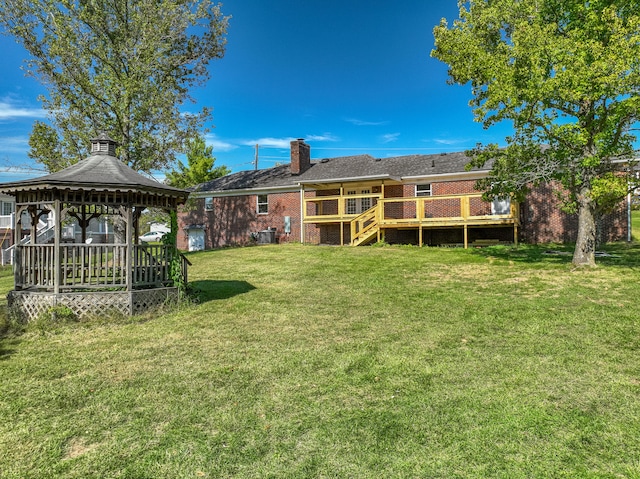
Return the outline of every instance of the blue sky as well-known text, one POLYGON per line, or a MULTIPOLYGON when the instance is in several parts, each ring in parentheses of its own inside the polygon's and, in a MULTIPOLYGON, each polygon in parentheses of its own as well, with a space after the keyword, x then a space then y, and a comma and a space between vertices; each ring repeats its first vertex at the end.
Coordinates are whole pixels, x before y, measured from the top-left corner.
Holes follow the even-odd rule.
MULTIPOLYGON (((432 28, 444 17, 451 21, 457 17, 457 0, 399 0, 395 2, 376 0, 274 0, 225 0, 222 7, 224 14, 231 16, 225 57, 210 64, 211 79, 205 86, 193 92, 198 104, 213 107, 213 119, 206 140, 213 147, 217 165, 226 165, 233 171, 253 168, 255 145, 259 144, 259 168, 265 168, 289 161, 289 140, 303 137, 311 146, 312 159, 358 154, 386 157, 409 154, 460 151, 473 147, 477 142, 504 144, 504 137, 510 133, 509 124, 486 130, 474 121, 468 102, 471 96, 469 87, 447 85, 447 66, 429 56, 433 43, 432 28)), ((27 158, 28 138, 34 120, 46 117, 36 97, 44 91, 34 79, 25 77, 21 68, 27 53, 10 37, 0 36, 0 47, 3 53, 3 73, 0 79, 0 182, 25 178, 21 167, 40 167, 27 158)))

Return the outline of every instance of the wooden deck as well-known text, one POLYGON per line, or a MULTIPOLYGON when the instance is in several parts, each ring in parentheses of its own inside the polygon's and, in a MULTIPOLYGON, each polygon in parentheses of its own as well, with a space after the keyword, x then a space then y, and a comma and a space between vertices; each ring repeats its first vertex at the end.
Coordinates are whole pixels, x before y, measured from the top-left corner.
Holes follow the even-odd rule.
MULTIPOLYGON (((446 228, 457 228, 463 230, 464 248, 468 247, 468 229, 476 227, 513 227, 513 241, 517 244, 517 235, 519 224, 519 205, 512 201, 506 214, 496 214, 492 212, 492 204, 482 200, 482 194, 475 194, 392 198, 383 198, 379 195, 319 196, 305 199, 303 223, 321 226, 329 224, 350 225, 350 245, 355 246, 383 238, 386 229, 414 229, 418 231, 419 245, 423 246, 423 231, 427 229, 446 228), (361 198, 368 198, 374 206, 359 214, 348 214, 349 207, 361 198)), ((346 243, 341 236, 341 244, 346 243)))

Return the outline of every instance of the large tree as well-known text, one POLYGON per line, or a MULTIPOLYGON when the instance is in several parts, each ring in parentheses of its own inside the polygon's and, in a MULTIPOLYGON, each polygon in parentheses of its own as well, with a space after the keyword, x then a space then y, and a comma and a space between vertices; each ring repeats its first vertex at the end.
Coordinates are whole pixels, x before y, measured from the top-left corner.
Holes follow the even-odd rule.
POLYGON ((633 127, 640 117, 640 0, 472 0, 459 2, 460 15, 450 27, 445 19, 434 29, 435 45, 432 55, 449 65, 450 83, 471 84, 473 97, 470 103, 476 119, 487 127, 506 120, 512 122, 514 135, 506 139, 507 147, 499 148, 495 145, 478 146, 473 152, 473 165, 480 167, 492 161, 491 174, 479 185, 490 195, 510 193, 523 194, 531 187, 542 182, 561 184, 565 195, 564 207, 578 214, 578 230, 573 262, 577 265, 595 265, 596 225, 598 216, 620 201, 628 191, 628 170, 621 166, 620 160, 633 158, 633 127))
POLYGON ((213 167, 216 159, 213 155, 213 146, 207 146, 205 141, 200 135, 187 142, 186 158, 188 162, 186 166, 178 159, 177 168, 171 171, 167 174, 167 184, 180 188, 185 188, 209 181, 228 174, 231 171, 224 165, 213 167))
POLYGON ((54 172, 86 156, 90 138, 103 130, 119 143, 119 156, 135 170, 163 169, 174 162, 177 153, 182 151, 186 140, 195 136, 210 117, 210 110, 189 111, 186 105, 194 102, 189 89, 203 84, 209 77, 207 67, 210 60, 223 57, 227 23, 218 6, 207 0, 6 0, 0 3, 0 26, 22 44, 29 54, 25 70, 47 87, 47 95, 40 98, 49 115, 49 123, 35 122, 30 140, 30 156, 54 172))

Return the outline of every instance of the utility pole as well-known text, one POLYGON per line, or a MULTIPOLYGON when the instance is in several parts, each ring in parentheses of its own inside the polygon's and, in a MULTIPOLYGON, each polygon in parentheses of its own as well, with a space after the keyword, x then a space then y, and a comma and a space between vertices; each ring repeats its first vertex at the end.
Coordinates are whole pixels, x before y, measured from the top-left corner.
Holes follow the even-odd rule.
POLYGON ((254 166, 254 170, 258 170, 259 149, 259 144, 256 144, 255 147, 255 155, 254 166))

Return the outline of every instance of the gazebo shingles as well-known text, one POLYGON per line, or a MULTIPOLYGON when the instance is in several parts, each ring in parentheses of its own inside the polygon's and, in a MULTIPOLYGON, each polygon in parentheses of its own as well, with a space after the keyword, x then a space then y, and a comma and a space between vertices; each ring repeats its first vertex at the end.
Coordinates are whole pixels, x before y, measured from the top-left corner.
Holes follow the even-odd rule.
POLYGON ((137 191, 173 197, 180 202, 184 202, 188 196, 188 191, 162 184, 137 172, 112 155, 99 152, 95 152, 86 158, 77 163, 57 172, 36 178, 0 184, 0 192, 8 193, 49 188, 75 190, 84 190, 137 191))

